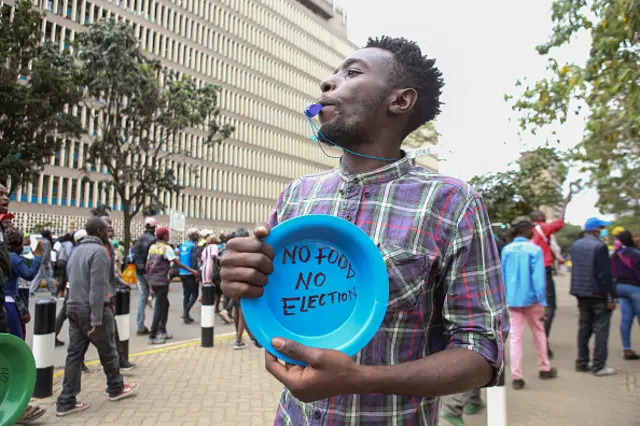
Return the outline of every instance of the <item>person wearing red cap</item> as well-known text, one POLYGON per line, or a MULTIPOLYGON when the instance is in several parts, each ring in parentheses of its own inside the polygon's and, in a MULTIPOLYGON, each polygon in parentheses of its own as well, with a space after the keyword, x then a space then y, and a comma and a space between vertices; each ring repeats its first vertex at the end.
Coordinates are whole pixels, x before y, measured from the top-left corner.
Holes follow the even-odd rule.
POLYGON ((169 228, 161 227, 156 230, 157 242, 149 248, 146 266, 146 272, 149 283, 156 295, 156 299, 152 324, 149 334, 148 344, 161 344, 174 337, 166 331, 166 327, 169 309, 168 293, 170 282, 169 274, 173 265, 197 275, 198 271, 187 266, 181 263, 177 257, 174 250, 168 243, 170 239, 169 228))

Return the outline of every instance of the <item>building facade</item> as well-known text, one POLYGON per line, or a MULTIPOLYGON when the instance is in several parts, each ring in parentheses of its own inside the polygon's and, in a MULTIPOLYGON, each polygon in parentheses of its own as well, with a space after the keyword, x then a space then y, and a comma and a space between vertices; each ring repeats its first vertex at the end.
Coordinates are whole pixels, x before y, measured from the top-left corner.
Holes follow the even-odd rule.
MULTIPOLYGON (((203 133, 185 131, 182 137, 191 154, 172 165, 185 188, 180 195, 163 194, 167 208, 185 214, 188 227, 206 228, 222 232, 266 220, 277 197, 287 183, 301 175, 320 172, 336 166, 337 160, 324 154, 310 137, 311 131, 303 114, 305 107, 319 96, 319 83, 347 56, 357 48, 346 37, 346 14, 330 0, 34 0, 45 13, 42 25, 42 38, 58 43, 61 49, 67 48, 84 25, 106 18, 121 20, 132 25, 143 49, 166 66, 182 74, 189 74, 198 81, 219 84, 222 89, 219 103, 224 123, 232 124, 236 130, 223 144, 208 148, 200 143, 203 133), (198 174, 190 173, 186 165, 199 170, 198 174)), ((83 181, 87 147, 100 130, 95 111, 84 106, 75 109, 88 132, 81 140, 64 140, 60 151, 51 159, 36 182, 19 188, 13 197, 12 210, 17 214, 16 225, 27 232, 37 224, 49 224, 56 232, 64 232, 73 224, 82 226, 89 210, 101 204, 111 207, 117 234, 122 236, 121 205, 115 193, 99 190, 97 183, 83 181)), ((131 227, 134 238, 141 233, 142 216, 138 216, 131 227)), ((160 224, 168 225, 168 217, 158 216, 160 224)), ((14 1, 4 0, 10 7, 14 1)))

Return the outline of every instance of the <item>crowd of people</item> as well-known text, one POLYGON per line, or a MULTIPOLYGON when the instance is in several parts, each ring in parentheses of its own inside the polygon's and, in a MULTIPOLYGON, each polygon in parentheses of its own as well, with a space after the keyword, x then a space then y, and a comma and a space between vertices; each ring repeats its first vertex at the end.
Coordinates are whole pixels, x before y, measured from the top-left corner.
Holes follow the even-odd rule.
MULTIPOLYGON (((637 235, 619 226, 611 233, 615 239, 612 249, 608 249, 606 228, 612 223, 596 218, 590 218, 585 223, 579 239, 572 244, 568 254, 572 261, 570 294, 577 298, 579 317, 575 369, 579 372, 588 372, 598 377, 616 374, 616 369, 607 365, 610 322, 613 310, 619 305, 621 310, 620 334, 623 346, 622 359, 639 361, 640 357, 631 347, 631 334, 634 318, 640 322, 640 253, 637 235), (593 352, 589 348, 589 341, 593 335, 595 343, 593 352)), ((544 381, 557 378, 557 369, 550 364, 554 355, 549 345, 549 336, 556 309, 556 292, 553 270, 554 261, 563 262, 551 245, 551 236, 564 227, 564 217, 549 223, 541 212, 535 211, 528 218, 522 217, 515 219, 507 232, 496 237, 501 263, 511 327, 509 337, 509 364, 513 390, 521 390, 526 387, 522 368, 524 327, 528 326, 531 332, 538 365, 538 378, 544 381)), ((452 395, 445 399, 441 416, 454 426, 464 426, 463 414, 473 415, 485 407, 479 388, 465 393, 452 395)), ((571 199, 570 195, 565 201, 565 209, 571 199)))

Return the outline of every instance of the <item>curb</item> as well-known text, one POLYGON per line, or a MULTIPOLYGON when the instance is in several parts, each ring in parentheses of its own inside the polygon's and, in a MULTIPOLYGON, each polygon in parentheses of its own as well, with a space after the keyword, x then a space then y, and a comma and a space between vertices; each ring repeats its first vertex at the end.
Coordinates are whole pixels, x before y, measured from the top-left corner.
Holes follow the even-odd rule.
MULTIPOLYGON (((132 358, 159 353, 196 345, 201 343, 201 338, 190 340, 170 344, 166 344, 161 347, 129 354, 129 358, 132 358)), ((225 333, 214 337, 214 341, 223 341, 234 337, 236 333, 231 331, 230 333, 225 333)), ((54 380, 60 378, 64 373, 63 367, 62 369, 55 371, 53 377, 54 380)), ((92 360, 84 363, 88 366, 95 365, 100 365, 100 359, 92 360)))

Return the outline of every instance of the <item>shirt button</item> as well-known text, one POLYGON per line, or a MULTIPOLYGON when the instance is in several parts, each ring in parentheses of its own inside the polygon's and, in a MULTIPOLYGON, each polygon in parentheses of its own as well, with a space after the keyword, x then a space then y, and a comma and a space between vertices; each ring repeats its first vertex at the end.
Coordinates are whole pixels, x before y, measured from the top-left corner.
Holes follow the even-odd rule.
POLYGON ((352 216, 349 215, 345 216, 345 219, 348 221, 352 220, 351 219, 351 217, 352 216))
POLYGON ((345 190, 344 189, 340 189, 339 192, 340 194, 344 194, 345 192, 345 190))
POLYGON ((365 194, 365 198, 369 198, 370 196, 369 192, 366 192, 365 194))
POLYGON ((317 411, 314 411, 313 415, 314 419, 319 420, 321 419, 322 415, 322 414, 319 410, 315 410, 317 411))

